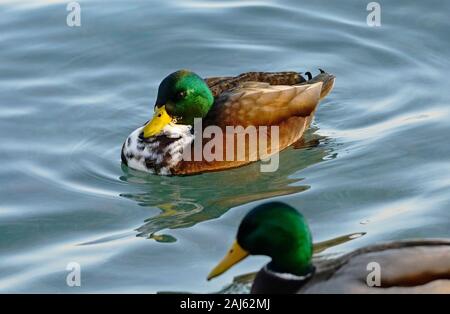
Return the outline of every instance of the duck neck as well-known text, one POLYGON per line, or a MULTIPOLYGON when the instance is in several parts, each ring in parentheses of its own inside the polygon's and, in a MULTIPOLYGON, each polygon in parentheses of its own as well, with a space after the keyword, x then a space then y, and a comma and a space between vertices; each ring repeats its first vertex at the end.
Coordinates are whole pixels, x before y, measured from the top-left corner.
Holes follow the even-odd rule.
POLYGON ((298 276, 305 276, 311 273, 314 269, 311 260, 312 252, 309 250, 305 250, 305 248, 301 248, 295 252, 290 253, 281 255, 282 256, 273 257, 271 262, 268 264, 268 268, 272 271, 280 273, 289 273, 298 276))

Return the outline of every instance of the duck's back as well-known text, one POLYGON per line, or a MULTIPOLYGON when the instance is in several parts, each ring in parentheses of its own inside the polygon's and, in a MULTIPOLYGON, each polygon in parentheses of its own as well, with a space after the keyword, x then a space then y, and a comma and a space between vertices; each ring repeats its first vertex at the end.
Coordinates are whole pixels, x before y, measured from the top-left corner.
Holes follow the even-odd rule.
POLYGON ((402 241, 372 246, 355 251, 334 261, 319 263, 316 275, 297 292, 300 293, 450 293, 450 240, 418 240, 416 241, 402 241), (379 273, 379 287, 376 277, 379 273), (374 286, 369 286, 368 281, 374 286))
MULTIPOLYGON (((222 138, 218 141, 213 150, 214 158, 205 158, 195 160, 195 144, 192 144, 192 150, 191 160, 184 160, 172 171, 177 174, 186 174, 221 170, 238 167, 259 160, 264 159, 284 149, 299 140, 311 122, 320 99, 326 96, 332 88, 334 81, 334 76, 323 72, 311 81, 307 81, 297 72, 278 72, 274 73, 260 72, 251 72, 232 77, 210 78, 206 80, 215 96, 214 105, 203 122, 203 129, 209 126, 214 126, 220 128, 222 138), (222 156, 221 160, 215 156, 222 156)), ((201 148, 207 146, 211 138, 196 138, 197 142, 202 142, 201 148)), ((195 136, 202 136, 204 133, 195 136)))
POLYGON ((256 82, 267 83, 271 85, 294 85, 308 82, 300 73, 291 71, 289 72, 246 72, 234 77, 215 77, 205 78, 205 80, 213 94, 214 97, 216 98, 223 93, 234 89, 238 87, 245 82, 256 82))

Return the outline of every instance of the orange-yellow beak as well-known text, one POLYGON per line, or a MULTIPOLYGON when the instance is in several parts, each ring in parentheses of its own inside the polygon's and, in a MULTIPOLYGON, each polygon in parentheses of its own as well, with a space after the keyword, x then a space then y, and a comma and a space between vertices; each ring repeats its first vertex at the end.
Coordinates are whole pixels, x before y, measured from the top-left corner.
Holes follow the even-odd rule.
POLYGON ((237 242, 238 241, 234 241, 233 245, 227 253, 226 255, 220 262, 209 274, 207 278, 207 280, 211 280, 211 279, 220 275, 237 263, 246 258, 249 254, 249 253, 240 246, 237 242))
POLYGON ((154 136, 158 134, 162 131, 164 127, 172 121, 172 119, 167 112, 164 105, 163 107, 156 108, 154 115, 151 121, 145 125, 144 129, 143 130, 144 135, 143 133, 144 138, 148 138, 154 136))

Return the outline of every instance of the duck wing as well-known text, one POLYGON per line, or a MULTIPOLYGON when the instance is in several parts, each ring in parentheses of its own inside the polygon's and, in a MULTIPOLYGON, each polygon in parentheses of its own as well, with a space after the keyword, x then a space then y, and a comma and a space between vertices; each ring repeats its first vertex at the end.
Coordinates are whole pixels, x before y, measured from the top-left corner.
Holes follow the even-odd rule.
POLYGON ((291 85, 270 85, 269 83, 257 82, 243 82, 236 88, 222 93, 216 100, 214 105, 206 119, 209 123, 223 127, 226 126, 268 126, 277 125, 291 117, 309 117, 314 111, 319 103, 322 87, 322 82, 318 82, 313 84, 291 85))
POLYGON ((306 82, 305 78, 301 74, 301 73, 291 71, 287 72, 246 72, 234 77, 216 77, 206 78, 205 80, 212 92, 215 98, 223 93, 239 86, 243 83, 251 81, 254 82, 259 82, 268 83, 271 85, 293 85, 302 83, 306 82))
POLYGON ((423 240, 405 240, 366 247, 347 254, 338 259, 316 263, 317 270, 315 276, 297 293, 450 293, 450 239, 425 239, 423 240), (380 267, 380 287, 369 287, 365 281, 372 270, 368 270, 368 265, 375 261, 380 267))

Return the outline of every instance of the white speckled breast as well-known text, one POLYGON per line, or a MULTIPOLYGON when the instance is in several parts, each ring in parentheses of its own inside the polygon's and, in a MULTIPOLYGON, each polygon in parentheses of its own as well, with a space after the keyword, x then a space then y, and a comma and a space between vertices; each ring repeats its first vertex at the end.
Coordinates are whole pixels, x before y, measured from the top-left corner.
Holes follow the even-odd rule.
POLYGON ((142 137, 143 127, 138 128, 129 135, 122 147, 122 161, 129 167, 138 170, 161 175, 172 175, 171 170, 182 160, 184 148, 192 143, 194 136, 191 132, 191 126, 185 125, 168 124, 160 134, 154 137, 146 139, 142 137))

